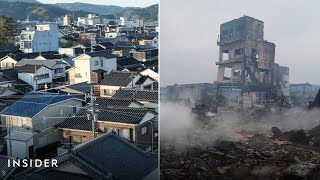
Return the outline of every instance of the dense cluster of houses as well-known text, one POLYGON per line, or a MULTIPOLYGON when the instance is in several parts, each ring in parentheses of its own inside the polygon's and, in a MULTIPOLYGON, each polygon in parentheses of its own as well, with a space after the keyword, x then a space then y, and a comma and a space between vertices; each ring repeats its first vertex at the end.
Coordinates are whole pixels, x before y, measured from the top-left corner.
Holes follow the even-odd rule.
POLYGON ((159 81, 158 66, 158 35, 156 22, 144 22, 140 20, 128 20, 124 18, 117 20, 102 19, 92 14, 85 18, 78 18, 77 22, 73 20, 72 15, 65 15, 62 26, 55 23, 37 24, 31 27, 25 27, 17 39, 19 45, 19 49, 0 50, 0 98, 2 142, 0 152, 0 164, 8 159, 56 158, 61 166, 57 169, 50 169, 29 168, 27 174, 12 168, 4 169, 2 177, 9 176, 34 178, 56 174, 66 177, 74 178, 78 177, 92 179, 98 177, 127 179, 133 175, 138 179, 157 177, 158 155, 158 86, 159 81))

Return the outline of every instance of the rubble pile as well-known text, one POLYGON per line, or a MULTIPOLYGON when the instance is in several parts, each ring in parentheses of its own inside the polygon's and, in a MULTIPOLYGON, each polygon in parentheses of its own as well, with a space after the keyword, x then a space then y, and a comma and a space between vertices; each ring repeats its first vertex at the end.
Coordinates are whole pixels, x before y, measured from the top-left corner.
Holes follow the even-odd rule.
MULTIPOLYGON (((245 142, 222 141, 211 144, 196 146, 186 146, 182 148, 178 146, 166 144, 166 142, 161 142, 161 179, 213 179, 217 178, 226 179, 320 179, 320 147, 313 146, 274 139, 263 134, 255 134, 245 142)), ((299 133, 294 136, 301 135, 299 133)))

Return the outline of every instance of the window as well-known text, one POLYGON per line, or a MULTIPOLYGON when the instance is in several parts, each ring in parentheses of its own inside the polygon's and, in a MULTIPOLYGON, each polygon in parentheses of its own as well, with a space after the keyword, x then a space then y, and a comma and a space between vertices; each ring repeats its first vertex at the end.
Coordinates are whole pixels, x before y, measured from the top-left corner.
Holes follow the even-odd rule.
POLYGON ((22 125, 25 126, 27 125, 27 119, 26 118, 22 118, 22 125))
POLYGON ((31 43, 30 41, 25 41, 24 44, 24 48, 27 49, 31 49, 32 48, 31 43))
POLYGON ((22 127, 22 119, 17 119, 17 125, 18 127, 22 127))
POLYGON ((54 73, 56 74, 61 73, 63 72, 63 68, 56 68, 58 69, 54 69, 54 73))
POLYGON ((113 90, 104 89, 104 95, 113 95, 113 90))
POLYGON ((222 60, 229 60, 229 50, 225 50, 223 51, 222 52, 222 60))
POLYGON ((243 49, 235 49, 234 55, 239 55, 243 54, 243 49))
POLYGON ((147 126, 143 126, 141 129, 141 134, 143 135, 147 134, 147 126))
POLYGON ((77 113, 77 107, 73 107, 73 112, 74 114, 77 113))
POLYGON ((94 66, 97 66, 99 64, 98 61, 95 61, 94 64, 94 66))
POLYGON ((80 73, 76 73, 75 76, 77 78, 81 78, 82 77, 80 73))
POLYGON ((127 139, 130 139, 130 129, 119 129, 119 136, 127 139))
POLYGON ((47 74, 46 72, 46 74, 37 75, 36 74, 35 79, 40 80, 41 79, 45 79, 50 77, 48 72, 47 74))
POLYGON ((7 63, 4 63, 3 61, 2 66, 3 67, 7 67, 7 63))
POLYGON ((103 60, 101 60, 101 67, 103 67, 103 60))

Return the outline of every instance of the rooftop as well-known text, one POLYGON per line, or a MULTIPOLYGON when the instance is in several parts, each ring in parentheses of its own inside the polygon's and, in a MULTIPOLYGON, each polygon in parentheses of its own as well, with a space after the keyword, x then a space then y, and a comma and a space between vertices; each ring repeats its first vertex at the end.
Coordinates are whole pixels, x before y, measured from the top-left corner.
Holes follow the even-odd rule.
MULTIPOLYGON (((70 153, 55 158, 58 160, 58 166, 61 167, 68 162, 73 164, 85 172, 94 179, 109 179, 111 175, 113 179, 143 179, 158 167, 158 156, 157 154, 145 152, 135 146, 117 135, 113 131, 104 135, 98 137, 73 149, 70 153)), ((62 179, 66 178, 71 180, 77 178, 76 173, 72 176, 67 176, 66 172, 56 170, 52 168, 39 167, 41 168, 30 168, 14 177, 18 179, 32 179, 35 177, 40 177, 37 179, 53 179, 53 175, 62 179)), ((90 179, 89 177, 78 174, 79 180, 84 179, 90 179)))
POLYGON ((119 89, 116 93, 112 98, 123 99, 133 99, 139 101, 145 101, 154 102, 158 102, 158 91, 153 90, 149 90, 133 89, 119 89))
POLYGON ((63 95, 55 93, 37 92, 31 92, 20 99, 3 111, 1 114, 6 115, 18 116, 23 117, 31 117, 31 118, 46 107, 51 104, 54 104, 72 98, 72 96, 67 95, 63 95))
POLYGON ((136 76, 138 74, 133 72, 119 71, 113 71, 105 77, 100 83, 100 85, 115 86, 126 87, 131 83, 133 79, 132 75, 136 76))
MULTIPOLYGON (((129 124, 139 124, 144 118, 148 112, 152 113, 156 113, 146 108, 138 108, 116 107, 104 107, 98 106, 98 108, 96 108, 98 111, 97 121, 103 121, 120 123, 129 124)), ((92 121, 87 119, 87 115, 88 113, 86 109, 82 108, 75 116, 66 118, 61 124, 58 128, 67 129, 71 129, 88 131, 92 131, 92 121)), ((95 127, 97 128, 97 123, 95 127)))

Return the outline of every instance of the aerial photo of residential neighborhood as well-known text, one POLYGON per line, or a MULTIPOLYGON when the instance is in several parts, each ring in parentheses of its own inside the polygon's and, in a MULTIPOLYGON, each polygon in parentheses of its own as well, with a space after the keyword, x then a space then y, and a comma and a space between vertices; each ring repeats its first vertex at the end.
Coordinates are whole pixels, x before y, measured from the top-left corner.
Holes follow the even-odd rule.
POLYGON ((103 5, 79 3, 64 3, 48 4, 44 1, 39 2, 34 0, 8 1, 0 0, 0 108, 1 112, 0 141, 0 179, 138 179, 157 179, 158 175, 158 89, 159 85, 158 62, 159 29, 158 22, 158 6, 157 1, 150 1, 155 3, 140 7, 103 5), (36 166, 31 162, 28 167, 16 166, 8 166, 11 159, 16 162, 20 159, 41 159, 54 159, 58 167, 36 166))

